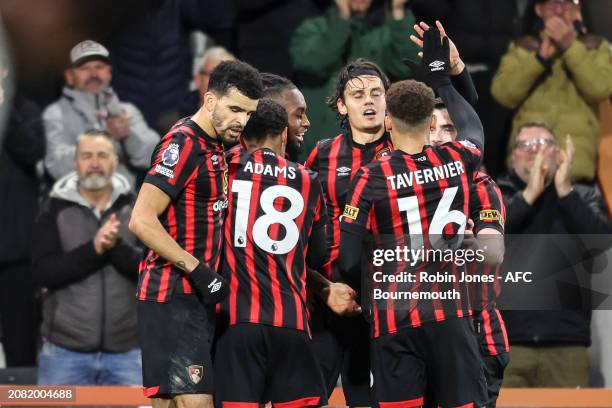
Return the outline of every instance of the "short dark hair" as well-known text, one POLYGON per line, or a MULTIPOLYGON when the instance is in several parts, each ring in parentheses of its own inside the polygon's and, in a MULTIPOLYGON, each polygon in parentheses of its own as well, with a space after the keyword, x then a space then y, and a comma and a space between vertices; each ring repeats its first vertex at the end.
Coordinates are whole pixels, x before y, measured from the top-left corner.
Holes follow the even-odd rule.
POLYGON ((437 109, 447 109, 447 107, 444 101, 440 97, 436 97, 434 100, 434 108, 437 109))
POLYGON ((297 89, 297 86, 293 82, 286 78, 279 75, 274 74, 270 73, 261 73, 261 77, 262 83, 264 88, 262 97, 267 98, 272 98, 279 97, 282 92, 289 90, 297 89))
POLYGON ((284 108, 276 102, 268 98, 262 98, 258 103, 256 111, 252 114, 242 133, 242 137, 246 140, 258 142, 263 142, 266 138, 279 136, 288 125, 288 115, 284 108))
POLYGON ((518 128, 516 132, 514 137, 515 141, 518 136, 522 131, 523 130, 527 128, 541 128, 546 130, 552 137, 552 138, 556 140, 556 135, 553 129, 547 124, 543 122, 526 122, 528 123, 521 124, 518 128))
POLYGON ((380 67, 374 62, 361 58, 359 58, 345 66, 338 75, 333 94, 327 98, 327 105, 337 114, 341 127, 348 128, 348 121, 345 115, 340 114, 337 107, 337 102, 340 98, 344 102, 344 91, 348 82, 357 77, 363 75, 373 75, 379 77, 383 84, 385 91, 389 89, 390 81, 380 67))
POLYGON ((426 125, 433 113, 435 96, 433 90, 423 83, 413 80, 404 80, 392 84, 386 95, 387 109, 392 118, 397 120, 411 127, 420 127, 426 125))
POLYGON ((209 81, 208 90, 220 96, 226 95, 231 88, 235 88, 242 94, 251 99, 259 99, 263 91, 263 87, 260 75, 258 71, 250 65, 244 62, 236 60, 230 61, 223 61, 212 71, 209 81))

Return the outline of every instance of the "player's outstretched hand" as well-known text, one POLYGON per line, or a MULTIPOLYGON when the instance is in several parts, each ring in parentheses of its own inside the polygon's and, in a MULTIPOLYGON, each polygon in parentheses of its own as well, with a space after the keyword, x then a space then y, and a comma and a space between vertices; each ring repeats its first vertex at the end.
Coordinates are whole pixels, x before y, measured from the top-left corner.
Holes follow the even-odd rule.
MULTIPOLYGON (((452 39, 449 38, 449 57, 451 69, 451 75, 459 75, 465 67, 465 65, 461 58, 458 50, 452 39)), ((420 22, 419 24, 415 24, 414 28, 417 35, 411 35, 410 37, 411 41, 421 48, 423 48, 423 37, 425 32, 430 28, 428 24, 424 22, 420 22)), ((440 20, 435 22, 437 28, 440 33, 441 38, 447 36, 444 28, 440 20)), ((422 58, 423 54, 422 51, 417 54, 422 58)))
POLYGON ((430 28, 423 33, 423 55, 420 64, 414 61, 408 60, 403 60, 411 69, 416 79, 422 81, 435 90, 436 90, 446 85, 450 85, 450 61, 449 57, 450 51, 450 46, 448 37, 441 35, 437 27, 435 28, 430 28))
POLYGON ((200 263, 193 271, 189 273, 189 278, 201 295, 203 303, 208 304, 215 304, 221 301, 227 296, 229 289, 228 282, 223 277, 204 265, 200 263))
POLYGON ((343 283, 336 282, 332 282, 326 290, 328 294, 327 296, 326 303, 332 311, 339 315, 356 315, 361 313, 361 308, 355 299, 356 297, 356 292, 349 286, 343 283))

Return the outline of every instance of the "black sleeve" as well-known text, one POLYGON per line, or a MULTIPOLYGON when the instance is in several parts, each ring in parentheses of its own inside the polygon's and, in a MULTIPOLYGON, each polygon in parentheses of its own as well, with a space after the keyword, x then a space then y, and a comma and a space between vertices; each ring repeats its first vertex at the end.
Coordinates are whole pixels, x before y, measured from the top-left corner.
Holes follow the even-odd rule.
MULTIPOLYGON (((460 141, 464 140, 473 143, 480 152, 484 152, 484 132, 482 124, 477 114, 473 108, 457 91, 452 85, 445 85, 437 89, 438 94, 443 100, 448 110, 449 115, 457 130, 458 134, 457 140, 460 141)), ((477 163, 477 168, 479 167, 479 163, 477 163)))
POLYGON ((62 250, 54 212, 50 209, 51 205, 48 202, 43 211, 35 222, 32 246, 33 276, 34 281, 38 286, 56 289, 80 280, 100 269, 107 261, 105 255, 98 255, 95 251, 92 240, 68 252, 62 250))
POLYGON ((507 234, 520 233, 525 222, 529 220, 532 216, 534 211, 532 206, 526 202, 522 194, 522 191, 517 191, 510 195, 504 194, 504 202, 506 209, 506 216, 505 233, 507 234))
POLYGON ((605 203, 596 187, 574 186, 574 189, 565 197, 559 199, 560 206, 565 216, 565 220, 568 224, 572 233, 577 234, 612 234, 612 226, 605 203))
POLYGON ((24 167, 31 167, 35 165, 37 161, 42 160, 45 153, 46 141, 39 107, 34 103, 21 98, 17 98, 14 103, 5 134, 6 134, 5 147, 13 160, 24 167))
POLYGON ((309 267, 315 270, 321 269, 329 257, 327 245, 326 229, 324 225, 320 225, 312 230, 309 242, 308 251, 306 262, 309 267))
POLYGON ((131 281, 136 282, 138 281, 138 269, 139 263, 143 256, 142 249, 125 241, 121 238, 118 238, 114 247, 108 251, 109 257, 109 261, 117 270, 121 274, 131 281))
POLYGON ((470 105, 475 106, 478 101, 478 94, 474 84, 471 76, 465 67, 460 74, 455 76, 451 76, 451 80, 453 87, 455 87, 461 96, 463 96, 470 105))
POLYGON ((361 260, 363 243, 362 240, 362 236, 354 233, 345 229, 342 229, 341 234, 341 238, 339 251, 338 266, 339 272, 341 277, 348 285, 357 290, 361 287, 361 260))

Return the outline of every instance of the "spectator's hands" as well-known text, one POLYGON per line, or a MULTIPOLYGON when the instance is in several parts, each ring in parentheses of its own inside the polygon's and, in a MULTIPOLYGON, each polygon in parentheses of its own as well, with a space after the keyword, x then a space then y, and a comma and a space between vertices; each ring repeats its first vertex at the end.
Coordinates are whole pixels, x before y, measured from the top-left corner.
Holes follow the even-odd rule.
POLYGON ((566 135, 565 150, 559 149, 559 165, 554 177, 554 181, 557 194, 560 198, 567 196, 571 191, 572 186, 571 179, 571 164, 574 152, 574 146, 572 141, 570 135, 566 135))
POLYGON ((349 1, 351 0, 335 0, 335 3, 338 9, 341 18, 346 20, 350 18, 351 14, 350 4, 349 1))
POLYGON ((407 0, 392 0, 392 14, 394 19, 397 20, 402 20, 405 16, 405 6, 407 2, 407 0))
POLYGON ((95 251, 99 255, 114 247, 116 243, 118 237, 120 222, 114 213, 113 213, 105 223, 100 227, 95 236, 93 242, 95 251))
POLYGON ((545 161, 545 158, 551 147, 545 146, 536 153, 534 164, 529 175, 527 186, 523 192, 523 197, 528 204, 532 205, 542 193, 546 187, 546 179, 548 172, 548 166, 545 161))
POLYGON ((557 49, 555 45, 548 35, 544 33, 542 42, 539 49, 538 53, 540 57, 544 60, 549 60, 557 53, 557 49))
POLYGON ((544 32, 553 42, 558 49, 565 50, 570 46, 576 36, 576 32, 572 23, 565 21, 562 17, 553 16, 546 20, 544 32))
MULTIPOLYGON (((459 52, 453 41, 447 37, 449 42, 450 51, 449 52, 449 57, 451 69, 451 75, 459 75, 465 67, 465 63, 461 60, 459 52)), ((422 39, 424 34, 429 28, 428 24, 421 22, 413 26, 418 36, 412 35, 410 37, 411 41, 421 48, 423 48, 423 43, 422 39)), ((445 37, 446 33, 444 28, 440 21, 436 21, 436 26, 440 33, 441 38, 445 37)), ((423 56, 422 50, 418 55, 421 57, 423 56)))
POLYGON ((117 115, 108 115, 106 118, 106 127, 112 138, 117 141, 122 140, 128 137, 130 130, 129 123, 130 125, 130 120, 129 116, 125 115, 115 116, 117 115))
POLYGON ((361 308, 355 299, 356 297, 356 292, 349 286, 344 283, 333 282, 323 291, 326 296, 326 303, 332 311, 339 315, 355 315, 361 313, 361 308))

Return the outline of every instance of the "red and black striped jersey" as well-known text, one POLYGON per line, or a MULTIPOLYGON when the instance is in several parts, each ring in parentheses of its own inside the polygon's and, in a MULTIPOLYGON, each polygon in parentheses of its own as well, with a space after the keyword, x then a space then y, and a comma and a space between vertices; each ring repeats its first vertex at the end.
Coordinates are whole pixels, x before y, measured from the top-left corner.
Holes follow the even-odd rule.
MULTIPOLYGON (((470 217, 474 222, 474 232, 476 233, 484 228, 494 228, 503 234, 506 213, 501 192, 496 183, 486 173, 478 172, 474 177, 472 188, 470 195, 470 217)), ((494 266, 481 262, 474 262, 467 264, 466 268, 468 273, 472 275, 480 275, 492 277, 493 282, 470 283, 469 287, 471 303, 474 309, 478 311, 483 310, 490 303, 494 302, 499 296, 501 289, 500 279, 497 279, 501 270, 501 265, 494 266)))
POLYGON ((221 308, 223 317, 231 324, 242 322, 256 323, 308 331, 308 319, 306 301, 306 260, 311 235, 315 231, 325 231, 327 219, 324 197, 315 173, 302 166, 277 155, 270 149, 263 148, 250 153, 244 149, 238 154, 234 154, 229 162, 229 182, 230 190, 228 211, 224 231, 224 246, 223 275, 229 282, 230 293, 221 308))
POLYGON ((372 333, 375 338, 386 333, 392 333, 403 327, 417 327, 426 322, 466 316, 471 313, 466 285, 459 278, 464 266, 440 257, 434 261, 435 255, 425 257, 425 251, 460 245, 459 237, 465 227, 469 210, 469 194, 473 175, 480 158, 480 152, 460 142, 450 142, 437 147, 425 146, 419 154, 407 154, 397 150, 389 156, 360 169, 351 184, 341 222, 342 234, 372 235, 374 240, 370 266, 361 272, 369 275, 366 281, 369 290, 372 333), (385 266, 383 274, 396 275, 409 270, 416 276, 416 281, 399 282, 390 280, 383 282, 372 274, 380 270, 374 261, 376 251, 397 249, 423 250, 420 257, 413 255, 418 261, 411 265, 401 262, 392 262, 385 266), (448 291, 459 294, 451 300, 405 298, 399 300, 391 298, 381 300, 376 298, 376 293, 444 293, 448 291), (422 278, 423 274, 428 277, 439 272, 456 278, 434 283, 422 278))
MULTIPOLYGON (((144 182, 154 185, 163 191, 170 197, 171 201, 167 208, 158 218, 168 233, 181 247, 215 271, 219 267, 222 239, 222 228, 227 202, 227 167, 221 142, 207 135, 192 119, 186 118, 176 123, 161 140, 153 153, 151 167, 146 176, 144 182)), ((185 273, 150 249, 141 263, 137 296, 142 300, 153 300, 159 302, 165 302, 171 299, 173 293, 192 293, 193 289, 185 273)))
POLYGON ((325 139, 318 142, 306 161, 304 165, 317 173, 325 195, 330 226, 328 237, 330 249, 330 257, 324 268, 323 272, 328 279, 336 278, 333 271, 336 271, 340 240, 340 217, 346 202, 346 196, 350 183, 359 168, 388 155, 392 150, 392 144, 388 133, 384 133, 382 137, 375 141, 364 145, 354 142, 349 131, 331 139, 325 139))
MULTIPOLYGON (((469 283, 470 300, 476 312, 475 319, 479 331, 483 332, 485 342, 484 347, 489 355, 496 355, 510 351, 505 325, 500 313, 496 306, 495 302, 501 291, 500 279, 501 265, 495 266, 479 262, 467 263, 468 273, 474 275, 484 275, 492 277, 492 282, 469 283)), ((474 233, 484 228, 494 228, 503 234, 506 212, 501 192, 496 183, 486 173, 479 172, 475 175, 470 197, 470 217, 474 222, 474 233)))

